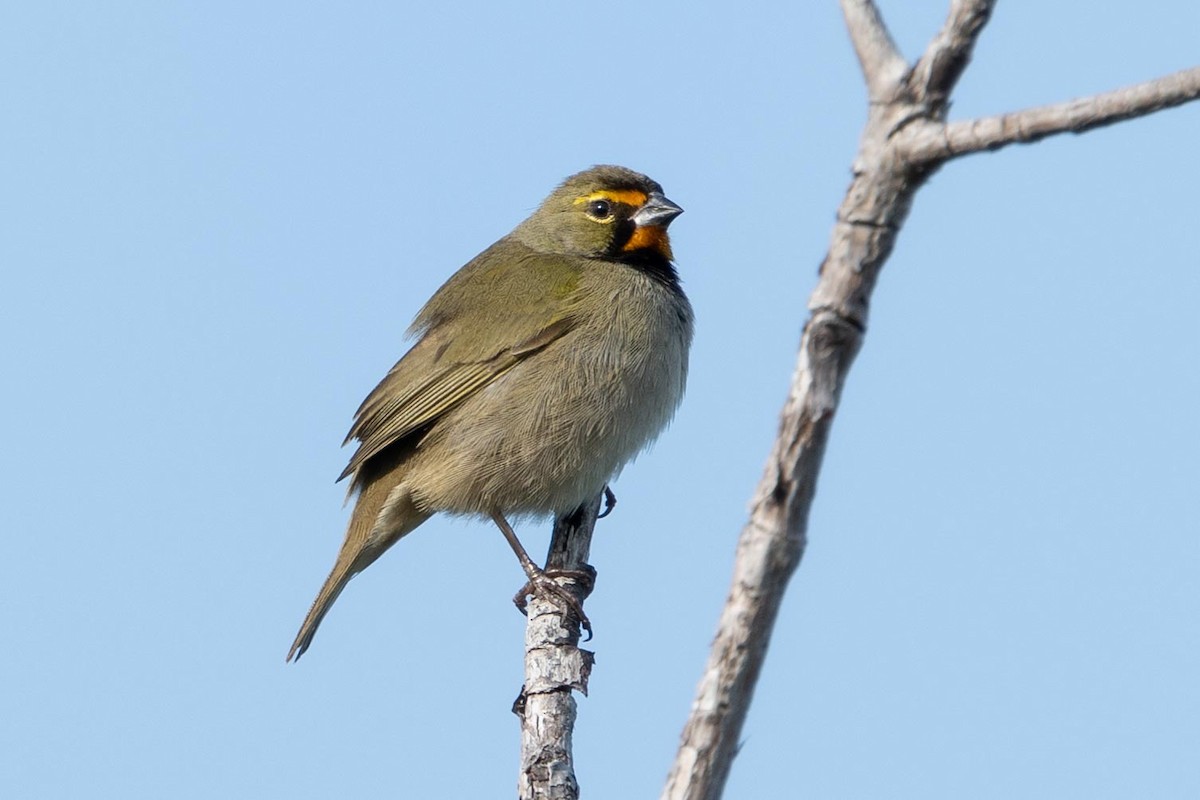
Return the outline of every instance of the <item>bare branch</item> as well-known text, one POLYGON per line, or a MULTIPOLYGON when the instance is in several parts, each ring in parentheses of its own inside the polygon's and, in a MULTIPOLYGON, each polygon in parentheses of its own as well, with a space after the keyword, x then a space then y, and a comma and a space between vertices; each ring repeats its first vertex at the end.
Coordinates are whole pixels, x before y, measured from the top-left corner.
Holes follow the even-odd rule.
POLYGON ((1069 130, 1079 131, 1187 102, 1200 94, 1200 70, 1191 70, 1106 95, 998 118, 946 125, 943 121, 951 92, 969 62, 973 47, 994 6, 994 0, 954 0, 948 19, 912 72, 892 74, 893 86, 886 85, 892 57, 878 55, 882 41, 894 48, 873 3, 863 0, 841 0, 873 103, 853 166, 853 178, 840 207, 818 282, 808 302, 810 315, 803 332, 789 396, 781 415, 779 431, 754 497, 749 518, 740 535, 730 590, 663 795, 662 800, 718 800, 723 792, 785 590, 805 551, 808 518, 828 437, 846 377, 865 335, 870 296, 921 185, 945 162, 963 154, 1069 130))
POLYGON ((989 119, 945 124, 949 97, 971 58, 972 50, 995 5, 995 0, 954 0, 945 24, 911 72, 897 70, 895 46, 871 0, 840 0, 869 90, 871 107, 853 164, 853 177, 842 202, 816 286, 809 299, 809 315, 776 438, 739 539, 731 586, 661 800, 719 800, 724 788, 788 582, 804 555, 809 516, 824 453, 845 380, 865 334, 871 294, 919 189, 944 163, 961 155, 1070 131, 1081 131, 1181 104, 1200 96, 1200 68, 1083 100, 989 119))
POLYGON ((924 176, 901 159, 889 142, 901 120, 913 113, 909 103, 894 102, 880 106, 870 115, 855 162, 855 174, 841 206, 818 283, 809 300, 810 315, 803 332, 789 396, 781 415, 779 432, 757 488, 748 521, 740 535, 730 590, 662 800, 716 800, 721 797, 788 581, 801 560, 806 542, 807 522, 828 437, 846 375, 858 351, 866 327, 869 297, 924 176))
POLYGON ((731 587, 704 674, 701 679, 677 757, 662 796, 663 800, 717 800, 721 795, 739 744, 740 735, 789 578, 801 560, 806 543, 807 517, 842 382, 861 338, 861 329, 827 310, 816 311, 806 327, 792 389, 781 420, 779 435, 759 485, 750 518, 740 535, 731 587))
MULTIPOLYGON (((574 774, 572 743, 577 706, 572 691, 587 693, 587 684, 593 662, 593 653, 579 648, 579 625, 558 601, 534 595, 527 606, 528 622, 526 631, 525 682, 513 707, 521 722, 521 768, 518 784, 518 797, 522 800, 578 800, 579 788, 574 774)), ((600 497, 556 521, 546 565, 548 571, 593 573, 587 561, 600 502, 600 497)), ((581 604, 591 589, 590 580, 574 580, 569 576, 556 577, 557 581, 568 588, 581 604)))
POLYGON ((885 97, 885 93, 893 89, 907 68, 907 64, 891 36, 873 0, 841 0, 841 6, 849 34, 861 67, 871 101, 882 101, 885 97))
POLYGON ((1200 66, 1117 90, 1053 105, 1037 107, 997 116, 952 122, 944 125, 912 126, 905 131, 904 151, 916 162, 943 162, 949 159, 986 150, 995 150, 1013 144, 1034 142, 1051 135, 1069 132, 1079 133, 1180 105, 1200 98, 1200 66))
POLYGON ((914 99, 935 108, 942 109, 970 61, 974 46, 994 7, 996 0, 954 0, 941 30, 931 41, 925 52, 914 66, 909 82, 909 88, 914 99))
POLYGON ((804 553, 809 513, 827 440, 844 381, 865 333, 870 296, 921 184, 946 161, 958 155, 1069 130, 1081 130, 1183 103, 1200 95, 1199 68, 1083 101, 1012 115, 1019 123, 941 123, 939 107, 925 103, 898 88, 890 101, 873 106, 854 163, 854 177, 842 203, 817 285, 808 303, 811 314, 804 330, 790 394, 781 416, 779 432, 756 492, 749 519, 740 535, 731 587, 662 800, 717 800, 723 790, 787 583, 804 553))

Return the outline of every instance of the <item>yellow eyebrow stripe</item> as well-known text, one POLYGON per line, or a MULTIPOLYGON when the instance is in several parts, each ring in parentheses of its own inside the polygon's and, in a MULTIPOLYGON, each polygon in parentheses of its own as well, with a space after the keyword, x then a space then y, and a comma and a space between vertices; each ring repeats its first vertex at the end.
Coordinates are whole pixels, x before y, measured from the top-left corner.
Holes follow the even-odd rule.
POLYGON ((640 207, 645 204, 648 198, 647 194, 639 190, 600 190, 573 200, 575 205, 582 204, 602 199, 617 203, 622 203, 635 207, 640 207))

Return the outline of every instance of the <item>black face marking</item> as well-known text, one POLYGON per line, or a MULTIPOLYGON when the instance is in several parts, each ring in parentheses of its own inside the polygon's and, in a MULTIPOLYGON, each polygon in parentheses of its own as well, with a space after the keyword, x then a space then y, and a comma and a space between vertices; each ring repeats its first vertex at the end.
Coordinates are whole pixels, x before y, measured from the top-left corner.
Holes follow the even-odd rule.
POLYGON ((664 286, 677 295, 683 296, 682 290, 677 271, 671 261, 655 250, 641 249, 626 253, 622 253, 616 257, 617 260, 644 274, 656 282, 664 286))

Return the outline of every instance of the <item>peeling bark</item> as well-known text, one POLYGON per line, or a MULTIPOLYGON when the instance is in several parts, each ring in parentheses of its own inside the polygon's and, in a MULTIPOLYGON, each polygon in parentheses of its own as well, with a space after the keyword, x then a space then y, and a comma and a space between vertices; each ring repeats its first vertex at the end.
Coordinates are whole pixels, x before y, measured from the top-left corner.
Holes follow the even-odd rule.
MULTIPOLYGON (((586 695, 594 654, 578 647, 580 635, 578 620, 554 598, 533 596, 527 607, 528 622, 525 639, 525 682, 512 708, 521 721, 521 767, 518 780, 518 797, 522 800, 578 800, 579 789, 574 772, 572 737, 577 708, 573 690, 586 695)), ((587 561, 600 501, 598 496, 593 502, 556 521, 546 565, 547 571, 579 572, 588 577, 556 576, 555 580, 568 589, 581 605, 591 591, 594 572, 587 561)))

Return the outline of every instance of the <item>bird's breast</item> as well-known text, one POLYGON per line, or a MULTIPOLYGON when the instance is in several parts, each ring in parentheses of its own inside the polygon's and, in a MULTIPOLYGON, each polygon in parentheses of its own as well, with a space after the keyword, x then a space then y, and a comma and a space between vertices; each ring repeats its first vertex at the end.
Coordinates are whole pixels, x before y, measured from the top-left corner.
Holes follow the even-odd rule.
POLYGON ((683 395, 691 333, 691 311, 686 298, 636 273, 627 280, 603 280, 581 288, 595 292, 576 307, 573 329, 540 351, 528 357, 446 417, 430 440, 428 450, 436 450, 438 469, 431 472, 423 490, 431 508, 463 513, 486 513, 494 509, 517 516, 567 513, 602 490, 621 468, 658 435, 671 418, 683 395))

